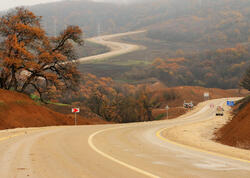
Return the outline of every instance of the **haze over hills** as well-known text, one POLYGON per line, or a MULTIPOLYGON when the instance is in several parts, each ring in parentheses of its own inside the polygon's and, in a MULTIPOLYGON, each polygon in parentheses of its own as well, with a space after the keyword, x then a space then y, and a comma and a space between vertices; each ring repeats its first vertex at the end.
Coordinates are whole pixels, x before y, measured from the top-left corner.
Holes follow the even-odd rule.
POLYGON ((154 0, 91 0, 94 2, 100 2, 109 3, 124 4, 139 3, 151 2, 154 0))
MULTIPOLYGON (((110 59, 108 61, 80 66, 81 71, 92 73, 100 77, 110 77, 116 80, 136 83, 153 79, 162 82, 168 86, 187 85, 197 85, 205 87, 234 88, 238 87, 238 81, 247 67, 250 63, 249 57, 250 27, 250 0, 244 0, 163 0, 145 1, 135 0, 131 0, 118 4, 116 0, 112 0, 103 2, 95 2, 87 0, 71 0, 38 5, 29 7, 34 13, 43 17, 42 25, 50 36, 57 34, 68 25, 78 25, 84 30, 84 38, 100 35, 118 33, 136 30, 147 29, 146 34, 129 37, 125 37, 121 40, 131 43, 140 44, 146 46, 148 50, 140 51, 110 59), (154 60, 159 57, 163 60, 154 60), (185 58, 181 61, 179 58, 185 58)), ((99 46, 86 46, 84 52, 79 53, 80 57, 108 50, 99 46)))
POLYGON ((65 1, 34 6, 29 8, 37 14, 43 16, 43 25, 50 35, 54 35, 58 33, 68 25, 78 25, 84 30, 85 38, 93 36, 131 31, 136 30, 145 29, 148 31, 143 35, 123 38, 123 40, 134 43, 143 45, 147 47, 147 51, 139 51, 132 54, 119 57, 100 64, 82 65, 82 71, 90 72, 101 77, 111 77, 117 80, 138 82, 150 78, 155 78, 169 86, 184 85, 199 85, 207 87, 234 88, 238 86, 238 81, 249 64, 249 53, 248 53, 250 38, 250 1, 246 0, 221 0, 217 1, 213 0, 176 0, 134 1, 126 1, 129 2, 142 2, 124 4, 108 3, 112 1, 96 2, 85 0, 79 0, 77 1, 65 1), (135 65, 139 63, 149 64, 159 57, 163 59, 166 68, 160 70, 156 67, 159 63, 155 66, 147 65, 135 65), (169 58, 175 59, 181 57, 186 58, 185 62, 167 62, 169 58), (118 75, 113 71, 124 71, 118 75), (103 71, 105 65, 107 72, 103 71))
POLYGON ((130 4, 124 5, 105 3, 99 3, 83 0, 79 1, 65 1, 54 3, 44 4, 32 7, 30 8, 36 13, 44 17, 45 24, 49 32, 54 33, 56 24, 57 32, 65 26, 70 24, 79 25, 83 28, 87 36, 95 36, 99 33, 104 34, 131 30, 143 28, 149 29, 148 37, 149 36, 156 39, 162 39, 166 41, 190 41, 194 40, 201 41, 222 41, 228 40, 231 42, 242 42, 248 40, 249 19, 249 10, 250 2, 245 0, 231 0, 227 1, 223 0, 218 1, 202 0, 190 0, 184 1, 180 0, 174 1, 157 0, 152 2, 151 1, 138 4, 130 4))
POLYGON ((217 1, 205 0, 155 0, 156 1, 148 0, 128 0, 124 1, 110 0, 96 0, 104 2, 95 2, 88 0, 64 0, 66 1, 55 2, 28 7, 37 14, 43 16, 43 25, 51 35, 58 33, 67 25, 79 25, 84 31, 86 37, 141 29, 148 29, 147 37, 165 42, 187 42, 198 43, 202 42, 208 44, 208 48, 214 44, 232 44, 248 42, 250 25, 250 1, 246 0, 221 0, 217 1), (110 2, 128 2, 128 4, 124 3, 119 4, 115 3, 107 3, 110 2), (129 2, 142 2, 140 3, 131 3, 129 2))

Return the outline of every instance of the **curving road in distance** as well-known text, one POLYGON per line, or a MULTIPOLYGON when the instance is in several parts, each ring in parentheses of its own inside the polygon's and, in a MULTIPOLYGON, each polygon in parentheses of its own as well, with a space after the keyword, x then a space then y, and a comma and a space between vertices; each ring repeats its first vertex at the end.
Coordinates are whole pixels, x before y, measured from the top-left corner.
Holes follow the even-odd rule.
POLYGON ((88 41, 99 44, 105 46, 107 46, 110 50, 109 52, 97 55, 85 57, 80 59, 76 60, 77 62, 82 63, 95 60, 102 60, 113 57, 118 56, 129 53, 139 50, 145 49, 145 47, 137 45, 119 42, 110 41, 114 38, 125 36, 133 35, 138 34, 146 32, 142 30, 143 31, 137 31, 122 33, 115 34, 102 36, 94 37, 86 40, 88 41))

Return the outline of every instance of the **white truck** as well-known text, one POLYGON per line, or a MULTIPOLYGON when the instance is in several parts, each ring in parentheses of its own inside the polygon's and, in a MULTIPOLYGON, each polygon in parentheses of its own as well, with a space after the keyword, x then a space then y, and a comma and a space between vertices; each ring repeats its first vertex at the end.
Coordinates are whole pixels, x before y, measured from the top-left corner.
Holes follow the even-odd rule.
POLYGON ((191 110, 194 106, 193 102, 192 101, 189 103, 188 103, 184 101, 183 107, 186 108, 191 108, 191 110))

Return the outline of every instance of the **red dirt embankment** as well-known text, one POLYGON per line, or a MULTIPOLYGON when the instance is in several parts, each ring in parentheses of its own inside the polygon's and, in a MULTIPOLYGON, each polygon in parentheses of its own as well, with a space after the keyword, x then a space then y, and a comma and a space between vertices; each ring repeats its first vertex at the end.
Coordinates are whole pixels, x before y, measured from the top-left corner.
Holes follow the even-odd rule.
MULTIPOLYGON (((26 95, 11 91, 8 91, 0 89, 0 129, 5 129, 21 127, 40 127, 44 126, 67 125, 74 125, 74 115, 67 115, 55 112, 37 103, 32 100, 26 95)), ((78 125, 101 124, 108 123, 99 119, 92 119, 90 120, 83 117, 78 117, 78 125)))
POLYGON ((250 103, 248 100, 248 102, 244 107, 240 109, 230 122, 216 132, 216 136, 217 136, 216 140, 224 144, 250 150, 250 103))

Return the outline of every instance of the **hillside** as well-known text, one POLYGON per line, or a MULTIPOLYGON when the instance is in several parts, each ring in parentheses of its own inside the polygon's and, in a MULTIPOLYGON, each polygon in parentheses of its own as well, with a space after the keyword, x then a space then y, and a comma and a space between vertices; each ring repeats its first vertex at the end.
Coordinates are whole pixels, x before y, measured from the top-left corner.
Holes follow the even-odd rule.
MULTIPOLYGON (((74 115, 71 114, 71 110, 72 106, 61 105, 48 104, 50 105, 43 105, 36 102, 32 100, 26 95, 11 91, 1 90, 0 91, 0 129, 18 128, 27 127, 41 127, 45 126, 66 125, 74 125, 74 115)), ((195 105, 202 101, 203 101, 203 93, 209 91, 211 95, 211 99, 218 98, 233 96, 241 96, 245 94, 239 94, 237 90, 208 89, 200 87, 184 87, 166 88, 161 84, 157 84, 153 86, 155 95, 151 97, 156 98, 162 98, 159 101, 161 104, 160 108, 164 108, 167 103, 170 107, 169 114, 169 118, 174 118, 183 114, 187 111, 182 108, 183 101, 193 101, 195 105), (175 96, 172 100, 169 96, 175 96)), ((78 116, 78 125, 103 124, 108 123, 92 112, 81 102, 81 112, 78 116)), ((165 113, 165 109, 154 109, 153 114, 156 119, 162 119, 165 113)))
POLYGON ((248 42, 249 32, 249 9, 250 3, 246 0, 221 0, 217 1, 205 0, 188 0, 184 1, 180 0, 170 1, 163 0, 149 1, 137 4, 118 4, 86 1, 86 0, 78 1, 65 1, 34 6, 31 10, 44 17, 44 26, 47 27, 47 31, 52 34, 60 31, 66 25, 78 25, 83 28, 87 36, 95 36, 99 34, 103 34, 142 29, 148 29, 148 37, 162 41, 169 42, 192 42, 210 44, 211 48, 213 44, 224 44, 248 42))
POLYGON ((250 149, 250 105, 249 98, 248 96, 248 101, 245 101, 238 104, 234 109, 235 115, 231 121, 223 127, 217 131, 216 136, 217 134, 217 136, 216 140, 224 144, 237 147, 246 149, 250 149))
MULTIPOLYGON (((209 88, 221 88, 226 89, 238 87, 238 81, 244 71, 249 64, 249 36, 250 2, 247 0, 220 0, 216 1, 206 0, 188 0, 184 1, 180 0, 173 1, 159 0, 136 3, 123 4, 97 2, 82 0, 78 1, 65 1, 28 7, 37 14, 43 16, 43 21, 42 25, 51 36, 57 34, 68 25, 78 25, 83 29, 85 38, 93 36, 108 34, 125 32, 133 30, 146 29, 146 33, 135 36, 124 37, 120 40, 145 46, 147 50, 138 51, 133 53, 115 57, 101 63, 87 64, 79 66, 80 71, 91 73, 100 77, 110 77, 116 80, 135 84, 144 82, 159 81, 164 83, 169 87, 184 85, 202 86, 209 88), (156 58, 162 58, 163 64, 161 68, 154 63, 156 58), (184 58, 186 60, 175 62, 180 58, 184 58)), ((87 44, 85 50, 77 50, 79 57, 83 57, 94 54, 98 54, 107 50, 107 49, 87 44)))
POLYGON ((238 90, 226 90, 215 88, 207 88, 196 86, 183 86, 167 88, 163 86, 164 85, 158 83, 158 84, 153 85, 154 91, 155 95, 152 97, 159 98, 159 102, 161 103, 161 107, 159 109, 155 109, 154 112, 154 116, 158 116, 166 113, 166 110, 161 108, 163 108, 167 105, 170 107, 169 112, 169 118, 175 118, 185 113, 187 110, 182 107, 184 101, 188 102, 192 101, 195 106, 199 103, 204 101, 204 93, 208 91, 210 95, 210 99, 226 98, 231 97, 241 97, 246 95, 247 93, 244 89, 240 94, 238 90), (171 99, 171 96, 175 96, 173 97, 171 99))
MULTIPOLYGON (((18 128, 25 127, 40 127, 45 126, 68 125, 74 125, 74 115, 70 114, 66 115, 51 110, 46 107, 39 104, 30 99, 28 96, 16 92, 8 91, 0 89, 0 129, 18 128)), ((94 119, 94 118, 90 120, 86 118, 82 117, 78 117, 78 124, 80 125, 99 124, 103 124, 107 122, 98 119, 94 119)))
POLYGON ((150 55, 156 57, 156 54, 149 49, 141 51, 135 53, 113 58, 106 61, 84 64, 79 66, 80 71, 84 72, 88 72, 98 76, 99 77, 110 77, 115 80, 128 82, 134 84, 152 82, 159 81, 170 87, 187 85, 200 86, 208 88, 224 88, 222 89, 238 88, 238 83, 244 72, 250 64, 250 47, 239 45, 231 48, 226 48, 190 54, 182 54, 175 57, 171 57, 157 58, 152 61, 145 60, 142 56, 144 52, 149 55, 149 53, 152 52, 150 55))

